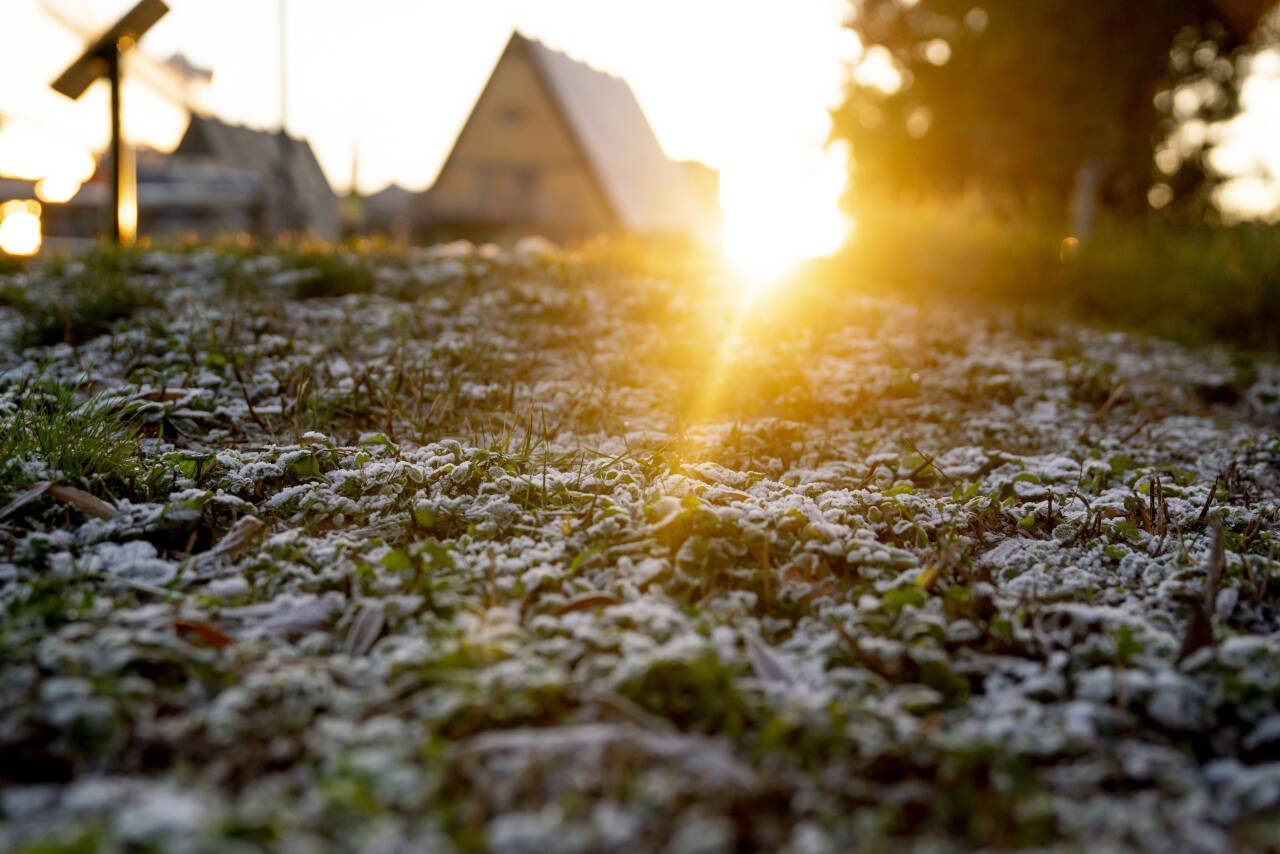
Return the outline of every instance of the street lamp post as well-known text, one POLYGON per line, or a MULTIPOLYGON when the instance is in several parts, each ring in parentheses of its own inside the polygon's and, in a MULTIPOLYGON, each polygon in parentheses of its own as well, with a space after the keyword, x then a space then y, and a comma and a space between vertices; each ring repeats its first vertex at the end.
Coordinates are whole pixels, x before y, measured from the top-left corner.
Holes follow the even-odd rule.
POLYGON ((111 174, 112 236, 117 243, 124 245, 131 244, 136 234, 137 218, 137 197, 136 174, 131 161, 127 162, 122 130, 121 85, 122 57, 169 10, 164 0, 141 0, 134 7, 85 50, 51 85, 55 90, 72 99, 78 99, 91 84, 104 76, 110 84, 111 138, 110 146, 111 174))

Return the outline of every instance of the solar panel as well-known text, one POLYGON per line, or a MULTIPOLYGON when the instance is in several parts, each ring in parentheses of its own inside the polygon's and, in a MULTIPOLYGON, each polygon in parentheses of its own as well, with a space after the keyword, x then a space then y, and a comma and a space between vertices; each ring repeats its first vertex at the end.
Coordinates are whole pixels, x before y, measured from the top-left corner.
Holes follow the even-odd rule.
POLYGON ((167 4, 161 0, 141 0, 137 4, 85 50, 51 85, 55 90, 72 99, 78 99, 94 81, 108 73, 109 68, 108 51, 118 50, 121 40, 128 39, 135 42, 169 11, 167 4))

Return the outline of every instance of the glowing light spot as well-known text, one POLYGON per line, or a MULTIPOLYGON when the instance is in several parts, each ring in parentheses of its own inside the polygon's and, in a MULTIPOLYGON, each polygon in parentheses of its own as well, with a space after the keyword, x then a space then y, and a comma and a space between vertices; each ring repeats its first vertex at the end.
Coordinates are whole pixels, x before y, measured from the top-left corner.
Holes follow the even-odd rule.
POLYGON ((1181 155, 1172 146, 1166 145, 1157 150, 1154 157, 1157 168, 1165 175, 1171 175, 1175 173, 1180 165, 1182 160, 1181 155))
POLYGON ((118 217, 121 243, 130 244, 136 239, 138 214, 136 202, 128 201, 122 201, 119 206, 118 217))
POLYGON ((40 204, 33 200, 11 200, 0 206, 0 250, 8 254, 26 256, 33 255, 40 249, 41 241, 40 204))
POLYGON ((1173 199, 1173 190, 1168 184, 1162 183, 1157 183, 1150 188, 1148 192, 1148 202, 1153 209, 1160 209, 1168 205, 1173 199))
POLYGON ((136 240, 138 216, 135 149, 131 146, 123 146, 121 153, 122 188, 117 211, 120 241, 125 245, 130 245, 136 240))
POLYGON ((927 107, 921 106, 913 109, 906 121, 906 129, 909 136, 916 139, 923 138, 929 131, 933 122, 933 112, 927 107))
POLYGON ((868 49, 856 67, 853 74, 855 82, 862 86, 877 88, 887 94, 894 94, 904 85, 905 78, 892 54, 884 46, 876 45, 868 49))
POLYGON ((38 180, 51 176, 57 176, 80 182, 89 179, 96 165, 93 156, 83 148, 61 136, 20 121, 11 121, 0 127, 0 175, 27 180, 38 180))
POLYGON ((795 169, 777 169, 767 174, 760 170, 750 176, 749 180, 733 180, 727 175, 721 198, 725 211, 725 252, 738 276, 744 297, 755 296, 781 279, 802 261, 830 254, 840 247, 849 232, 849 223, 839 204, 846 176, 846 162, 843 148, 837 146, 825 152, 816 152, 807 164, 798 164, 795 169))
POLYGON ((935 38, 925 44, 922 53, 924 58, 930 63, 936 66, 943 66, 951 59, 952 51, 950 44, 946 40, 939 38, 935 38))
POLYGON ((1271 217, 1280 207, 1280 194, 1274 181, 1259 177, 1235 178, 1226 182, 1215 190, 1214 197, 1226 215, 1229 222, 1235 222, 1252 217, 1271 217))
POLYGON ((46 203, 63 203, 72 198, 80 188, 80 182, 65 175, 43 177, 35 184, 35 192, 39 199, 46 203))
POLYGON ((1173 94, 1173 110, 1175 117, 1183 119, 1192 117, 1201 108, 1201 99, 1198 93, 1191 87, 1182 87, 1173 94))

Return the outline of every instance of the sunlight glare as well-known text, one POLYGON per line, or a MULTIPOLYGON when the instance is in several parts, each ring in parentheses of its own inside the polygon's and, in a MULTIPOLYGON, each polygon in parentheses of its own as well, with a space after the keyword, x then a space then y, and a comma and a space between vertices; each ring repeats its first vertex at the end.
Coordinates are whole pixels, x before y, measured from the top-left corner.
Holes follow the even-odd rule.
POLYGON ((18 199, 9 201, 0 206, 0 251, 11 255, 26 256, 33 255, 40 249, 41 239, 40 206, 38 202, 18 199))
POLYGON ((39 199, 47 203, 62 203, 71 199, 80 189, 80 182, 64 175, 51 175, 40 179, 36 184, 34 189, 39 199))
POLYGON ((0 175, 26 180, 38 180, 52 176, 68 181, 83 182, 91 176, 96 165, 93 155, 76 144, 49 131, 19 122, 10 122, 0 129, 0 175))
POLYGON ((755 169, 726 170, 721 198, 725 213, 724 252, 738 276, 745 299, 755 297, 776 283, 803 261, 830 254, 839 248, 849 232, 849 223, 839 204, 846 176, 846 159, 842 148, 834 145, 830 150, 818 151, 795 169, 780 165, 771 172, 755 169), (732 180, 744 175, 746 180, 732 180))

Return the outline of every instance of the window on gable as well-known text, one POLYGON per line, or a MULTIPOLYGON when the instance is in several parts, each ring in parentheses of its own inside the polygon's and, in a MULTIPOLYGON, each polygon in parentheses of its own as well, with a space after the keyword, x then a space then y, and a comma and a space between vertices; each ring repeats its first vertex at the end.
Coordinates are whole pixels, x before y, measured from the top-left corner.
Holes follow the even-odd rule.
POLYGON ((517 125, 522 123, 525 118, 525 111, 523 107, 516 105, 508 105, 502 109, 502 120, 505 124, 512 125, 517 125))

